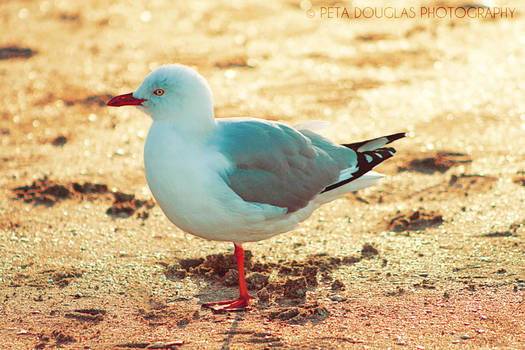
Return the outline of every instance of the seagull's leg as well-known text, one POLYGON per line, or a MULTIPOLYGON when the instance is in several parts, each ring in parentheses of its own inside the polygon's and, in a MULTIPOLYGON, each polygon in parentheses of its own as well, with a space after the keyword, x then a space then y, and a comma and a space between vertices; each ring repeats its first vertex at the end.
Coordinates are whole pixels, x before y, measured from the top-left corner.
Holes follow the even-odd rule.
POLYGON ((241 245, 234 243, 235 250, 234 255, 236 259, 238 268, 239 282, 239 287, 240 295, 238 299, 226 301, 206 303, 202 305, 202 307, 209 308, 215 312, 238 311, 242 311, 246 310, 249 304, 249 299, 252 298, 248 293, 245 280, 244 261, 244 251, 241 245))

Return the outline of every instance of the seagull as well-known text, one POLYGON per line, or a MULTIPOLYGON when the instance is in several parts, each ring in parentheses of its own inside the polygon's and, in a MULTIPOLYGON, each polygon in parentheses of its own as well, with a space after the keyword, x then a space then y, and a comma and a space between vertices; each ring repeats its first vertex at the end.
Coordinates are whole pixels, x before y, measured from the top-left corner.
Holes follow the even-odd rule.
POLYGON ((145 143, 144 153, 145 175, 152 194, 167 218, 183 231, 209 240, 233 242, 239 277, 239 299, 202 304, 216 311, 242 311, 248 309, 251 297, 248 293, 245 280, 243 243, 263 240, 295 228, 323 204, 334 200, 347 193, 377 184, 383 175, 370 170, 393 155, 396 149, 384 145, 403 137, 406 133, 398 133, 360 142, 339 145, 316 133, 324 122, 309 122, 292 127, 279 122, 255 118, 223 118, 215 119, 212 92, 205 78, 192 68, 177 63, 159 67, 148 75, 136 91, 114 97, 108 102, 108 106, 135 106, 152 117, 153 121, 145 143))

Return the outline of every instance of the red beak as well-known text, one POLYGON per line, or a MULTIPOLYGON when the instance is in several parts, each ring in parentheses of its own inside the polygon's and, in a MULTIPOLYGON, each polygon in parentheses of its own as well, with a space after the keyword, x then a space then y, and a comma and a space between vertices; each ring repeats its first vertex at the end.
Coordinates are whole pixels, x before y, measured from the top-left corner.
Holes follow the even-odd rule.
POLYGON ((108 102, 107 101, 107 106, 114 106, 116 107, 128 105, 142 105, 143 102, 148 100, 144 99, 139 99, 132 96, 133 93, 127 93, 129 94, 125 94, 117 96, 113 98, 108 102))

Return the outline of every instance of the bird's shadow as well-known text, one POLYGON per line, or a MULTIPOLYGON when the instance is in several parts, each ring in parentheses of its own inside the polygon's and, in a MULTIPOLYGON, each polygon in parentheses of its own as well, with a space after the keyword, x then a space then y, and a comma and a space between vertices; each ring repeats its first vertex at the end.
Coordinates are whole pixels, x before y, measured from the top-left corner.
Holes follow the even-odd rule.
POLYGON ((228 335, 223 344, 221 348, 221 350, 226 350, 230 349, 231 341, 232 343, 233 336, 237 334, 237 330, 241 321, 244 320, 244 315, 241 313, 236 313, 235 319, 227 333, 228 335))

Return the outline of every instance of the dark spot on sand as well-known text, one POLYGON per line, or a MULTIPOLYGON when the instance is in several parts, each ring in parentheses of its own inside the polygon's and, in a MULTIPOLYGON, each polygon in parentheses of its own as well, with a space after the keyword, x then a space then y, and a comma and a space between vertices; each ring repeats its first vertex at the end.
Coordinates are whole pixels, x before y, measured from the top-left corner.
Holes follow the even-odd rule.
MULTIPOLYGON (((151 200, 143 200, 135 199, 135 194, 127 194, 120 192, 113 192, 114 200, 113 205, 107 209, 106 214, 115 217, 120 217, 125 218, 131 216, 139 209, 143 207, 147 210, 152 209, 156 204, 151 200)), ((149 217, 143 214, 145 213, 140 213, 140 218, 146 218, 149 217)))
POLYGON ((300 307, 292 307, 280 308, 274 309, 269 311, 268 318, 271 320, 277 319, 283 321, 289 324, 301 325, 305 325, 309 321, 314 325, 319 323, 323 321, 330 316, 330 312, 324 307, 316 303, 302 306, 300 307))
POLYGON ((342 283, 339 279, 335 279, 337 280, 334 280, 331 286, 331 289, 334 291, 344 290, 345 288, 345 286, 343 282, 342 283))
POLYGON ((49 281, 51 281, 55 284, 60 287, 64 287, 70 284, 70 283, 74 278, 78 278, 82 276, 84 272, 85 271, 77 269, 71 268, 64 268, 64 269, 57 271, 55 271, 51 272, 49 281))
POLYGON ((98 184, 87 182, 83 184, 81 184, 74 182, 76 183, 72 183, 73 188, 75 192, 82 194, 100 194, 107 193, 108 189, 107 185, 103 184, 98 184))
POLYGON ((436 172, 444 173, 445 172, 452 167, 462 164, 472 163, 472 159, 467 155, 462 153, 444 151, 440 151, 426 157, 420 158, 415 158, 411 160, 404 165, 398 168, 399 171, 414 171, 428 174, 432 174, 436 172))
POLYGON ((100 107, 104 107, 106 104, 113 96, 109 94, 98 94, 96 95, 90 95, 84 98, 81 98, 72 100, 64 99, 64 103, 68 106, 72 106, 78 104, 89 106, 97 105, 100 107))
POLYGON ((433 282, 427 279, 425 279, 420 282, 413 284, 413 286, 417 288, 428 289, 436 289, 433 282))
POLYGON ((204 262, 204 259, 202 258, 198 258, 200 259, 181 259, 179 262, 180 265, 184 270, 189 271, 190 269, 198 266, 204 262))
POLYGON ((260 290, 266 286, 268 285, 269 279, 269 275, 258 272, 256 272, 249 274, 246 278, 246 280, 247 288, 251 290, 260 290))
POLYGON ((507 230, 503 231, 498 231, 492 232, 482 235, 484 237, 503 237, 518 236, 522 231, 525 232, 525 221, 521 222, 518 222, 511 224, 507 230))
POLYGON ((53 347, 60 347, 65 344, 69 343, 73 343, 76 342, 76 341, 72 335, 66 334, 61 331, 57 330, 53 330, 49 335, 45 335, 45 333, 43 333, 39 334, 38 338, 44 343, 48 343, 50 339, 54 339, 55 343, 53 347))
POLYGON ((284 321, 288 320, 300 314, 298 307, 293 307, 295 308, 289 308, 281 310, 271 312, 269 316, 269 319, 273 319, 277 318, 284 321))
POLYGON ((306 296, 307 287, 307 283, 305 277, 302 276, 298 277, 289 277, 286 281, 283 286, 283 290, 284 296, 293 299, 304 299, 306 296))
POLYGON ((61 13, 59 17, 61 20, 66 21, 76 22, 80 19, 80 15, 77 13, 61 13))
POLYGON ((37 53, 33 50, 29 48, 24 48, 16 46, 8 46, 6 47, 1 47, 0 50, 0 60, 4 60, 16 58, 24 58, 26 59, 31 57, 37 53))
POLYGON ((387 227, 391 231, 400 232, 409 230, 414 231, 423 230, 429 227, 440 226, 443 222, 443 217, 437 213, 433 212, 426 212, 419 210, 411 213, 403 214, 399 215, 390 220, 387 227))
MULTIPOLYGON (((109 192, 107 185, 87 182, 82 184, 76 182, 61 184, 45 177, 34 181, 31 185, 18 187, 11 189, 15 194, 17 199, 21 199, 28 203, 41 204, 51 206, 62 200, 74 198, 92 200, 96 199, 109 192)), ((106 210, 106 214, 115 217, 128 217, 134 214, 138 210, 142 208, 143 210, 137 213, 137 217, 146 220, 149 216, 149 212, 155 205, 154 201, 136 199, 134 194, 128 194, 120 192, 112 192, 114 199, 112 206, 106 210)))
POLYGON ((379 254, 378 250, 370 244, 365 244, 362 249, 361 252, 363 258, 368 258, 379 254))
POLYGON ((82 277, 85 271, 81 269, 73 267, 57 267, 59 268, 48 269, 39 271, 32 273, 18 273, 15 277, 16 285, 22 285, 39 288, 58 287, 62 288, 67 286, 71 283, 73 279, 82 277))
POLYGON ((404 294, 405 292, 405 291, 402 287, 398 287, 394 290, 390 291, 385 294, 388 296, 399 296, 404 294))
POLYGON ((385 33, 366 33, 368 34, 359 35, 355 37, 356 40, 361 41, 377 41, 391 39, 392 35, 385 33))
POLYGON ((23 186, 12 189, 16 196, 28 203, 33 202, 36 204, 42 204, 50 206, 53 205, 59 201, 72 197, 73 193, 68 186, 60 184, 50 180, 46 177, 36 180, 30 186, 23 186))
MULTIPOLYGON (((252 261, 252 254, 249 250, 245 250, 245 264, 247 288, 252 291, 257 291, 257 295, 262 303, 266 303, 274 299, 281 298, 302 303, 308 290, 315 289, 319 284, 319 277, 323 283, 331 283, 335 288, 344 289, 344 285, 339 281, 332 282, 331 272, 343 265, 350 265, 378 254, 377 248, 365 243, 359 256, 331 257, 326 254, 319 254, 309 257, 303 261, 288 261, 282 260, 277 263, 266 263, 252 261), (277 274, 271 273, 277 270, 277 274)), ((238 276, 236 260, 233 254, 213 254, 203 258, 181 259, 175 264, 168 262, 159 262, 165 269, 165 275, 169 278, 183 279, 189 276, 202 277, 211 281, 218 282, 227 287, 236 287, 238 283, 238 276)))
POLYGON ((52 145, 57 146, 62 146, 67 143, 68 140, 67 137, 61 135, 52 140, 52 145))
POLYGON ((107 313, 106 310, 102 309, 91 308, 88 308, 84 309, 75 309, 74 312, 85 314, 94 315, 104 315, 107 313))
POLYGON ((108 191, 107 186, 102 184, 95 184, 87 182, 83 184, 76 183, 70 183, 62 184, 51 180, 46 177, 33 181, 32 185, 17 187, 12 189, 18 199, 21 199, 28 203, 42 204, 51 206, 62 200, 78 197, 82 199, 86 198, 91 199, 88 195, 104 193, 108 191))
POLYGON ((489 233, 482 235, 485 237, 506 237, 513 236, 513 231, 512 233, 509 229, 508 231, 498 231, 489 233))
POLYGON ((215 66, 219 68, 230 68, 234 67, 247 68, 254 68, 254 66, 250 65, 247 63, 247 59, 244 57, 235 57, 226 60, 215 62, 215 66))
POLYGON ((520 178, 515 178, 514 177, 513 182, 522 186, 525 186, 525 177, 518 177, 520 178))

